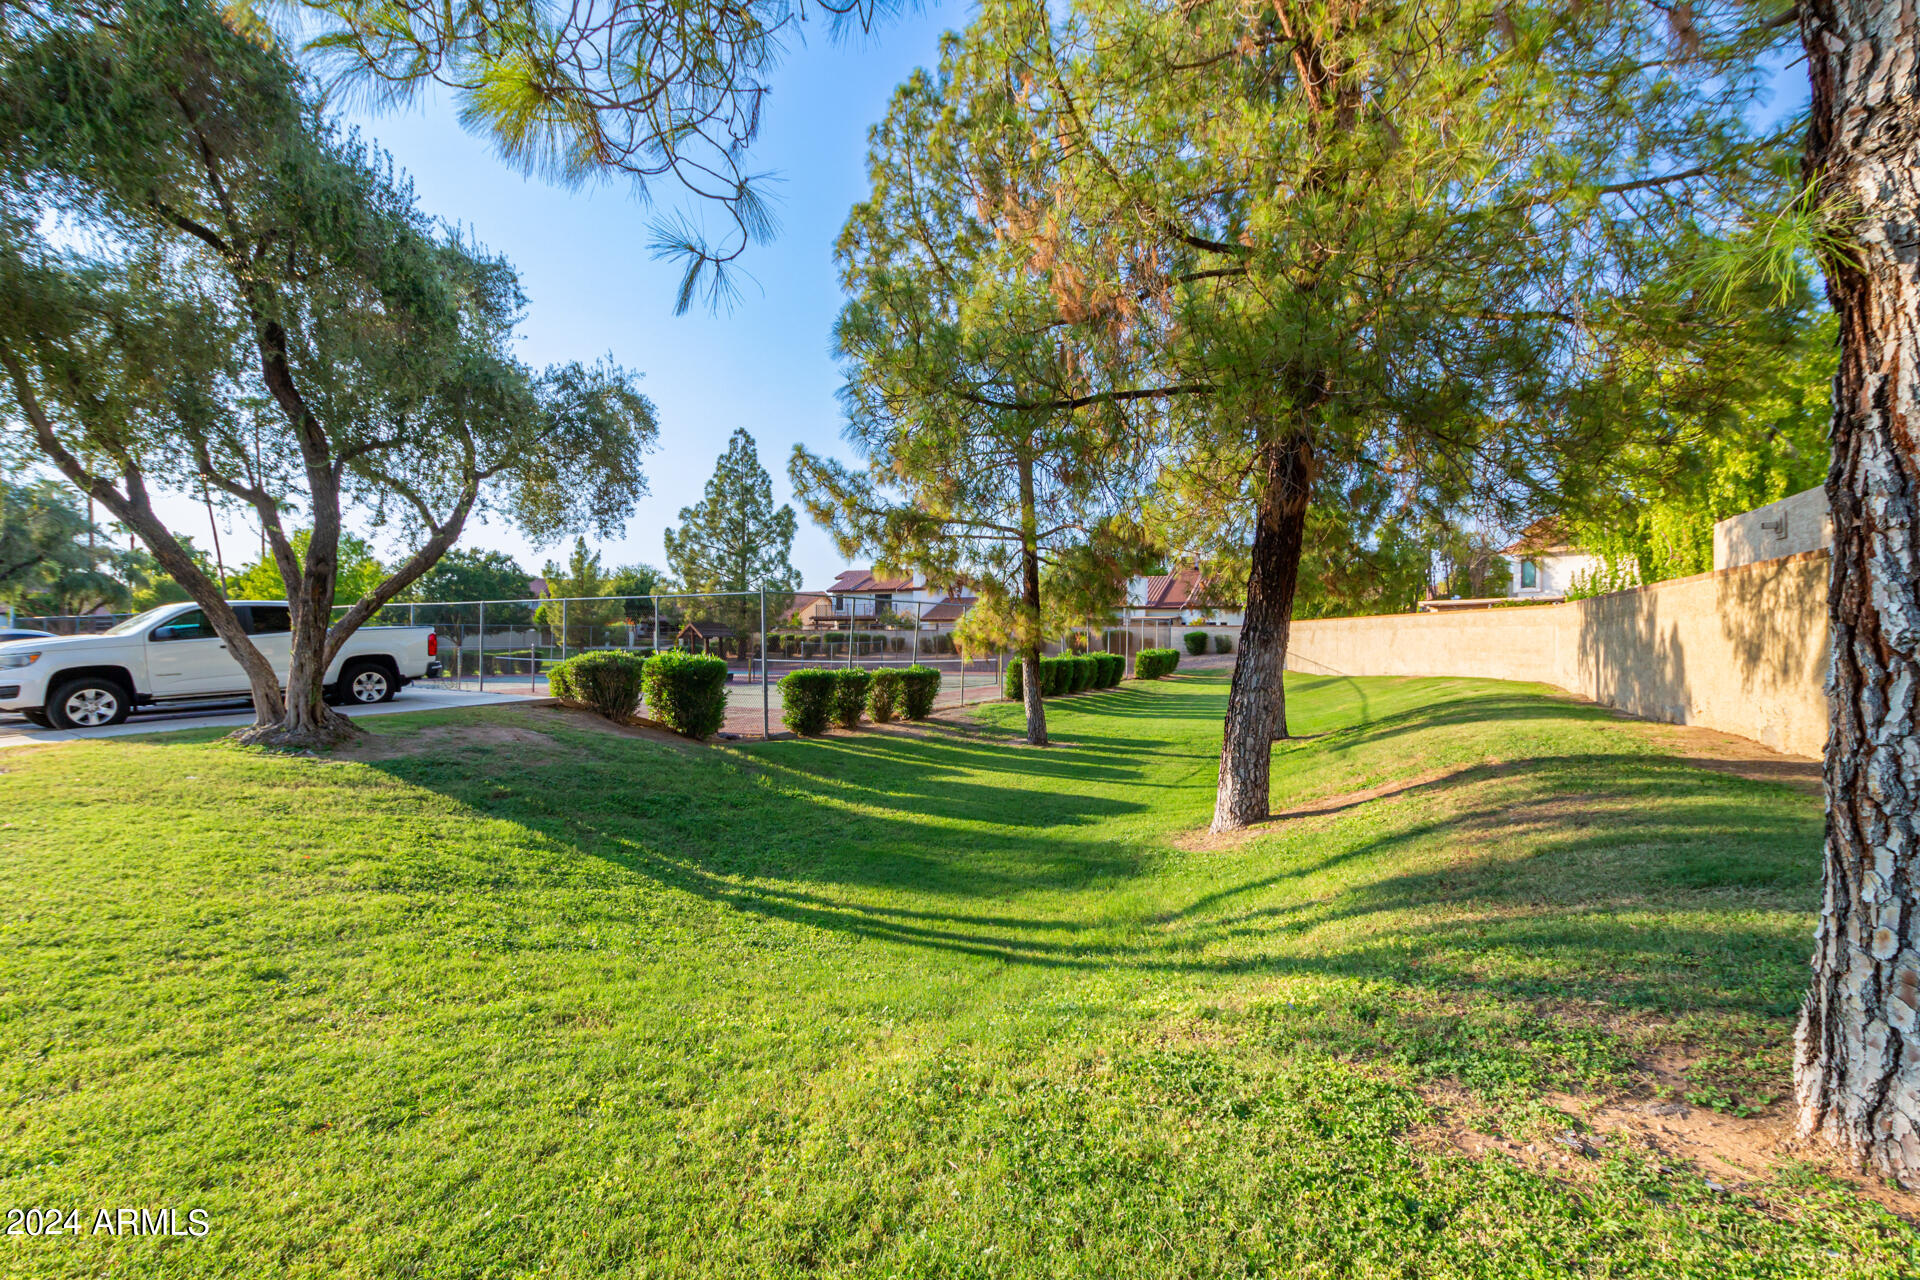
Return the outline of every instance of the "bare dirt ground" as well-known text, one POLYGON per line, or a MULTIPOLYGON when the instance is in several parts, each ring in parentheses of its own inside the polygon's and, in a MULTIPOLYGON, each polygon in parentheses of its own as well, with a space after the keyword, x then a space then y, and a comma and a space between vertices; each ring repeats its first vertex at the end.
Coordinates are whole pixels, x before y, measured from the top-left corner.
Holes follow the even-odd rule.
POLYGON ((1696 1169, 1714 1190, 1735 1191, 1766 1201, 1769 1185, 1787 1176, 1815 1173, 1831 1179, 1909 1221, 1920 1221, 1920 1194, 1859 1171, 1837 1158, 1830 1147, 1796 1137, 1788 1108, 1780 1103, 1750 1117, 1725 1114, 1677 1100, 1685 1085, 1686 1058, 1668 1049, 1641 1064, 1649 1084, 1631 1093, 1610 1097, 1546 1093, 1540 1098, 1552 1113, 1521 1132, 1503 1132, 1485 1107, 1460 1086, 1432 1083, 1418 1090, 1436 1112, 1433 1122, 1410 1136, 1417 1151, 1509 1159, 1536 1172, 1570 1180, 1594 1176, 1608 1150, 1622 1147, 1696 1169))

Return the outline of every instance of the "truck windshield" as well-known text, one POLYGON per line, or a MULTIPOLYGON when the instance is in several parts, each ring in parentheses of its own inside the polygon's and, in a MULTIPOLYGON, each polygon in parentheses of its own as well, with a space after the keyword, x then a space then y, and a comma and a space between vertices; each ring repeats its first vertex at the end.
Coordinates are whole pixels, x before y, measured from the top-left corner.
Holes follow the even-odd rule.
POLYGON ((159 619, 161 615, 180 607, 178 603, 174 603, 156 607, 127 618, 100 634, 109 635, 119 635, 137 632, 159 619))

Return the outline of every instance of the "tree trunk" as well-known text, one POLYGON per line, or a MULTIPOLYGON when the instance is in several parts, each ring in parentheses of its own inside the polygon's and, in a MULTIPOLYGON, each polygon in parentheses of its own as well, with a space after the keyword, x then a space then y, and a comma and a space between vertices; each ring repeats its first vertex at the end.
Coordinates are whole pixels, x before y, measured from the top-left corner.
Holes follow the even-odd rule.
POLYGON ((1022 604, 1023 700, 1029 745, 1042 746, 1049 744, 1040 671, 1040 643, 1042 615, 1039 555, 1037 543, 1037 513, 1031 457, 1022 457, 1020 464, 1021 517, 1023 534, 1022 557, 1022 604))
POLYGON ((1023 671, 1022 694, 1027 726, 1027 740, 1030 745, 1043 746, 1048 744, 1048 739, 1041 681, 1040 654, 1039 646, 1028 647, 1022 654, 1023 671))
POLYGON ((1800 1131, 1833 1142, 1861 1167, 1899 1178, 1920 1178, 1920 739, 1914 735, 1915 693, 1920 686, 1920 466, 1915 433, 1920 427, 1920 119, 1920 22, 1913 5, 1895 0, 1804 0, 1799 12, 1813 90, 1806 168, 1844 246, 1825 260, 1829 297, 1839 318, 1842 349, 1834 383, 1833 456, 1827 482, 1835 532, 1830 587, 1830 731, 1825 762, 1828 807, 1822 913, 1815 937, 1812 979, 1796 1038, 1795 1083, 1800 1131))
POLYGON ((329 608, 316 612, 310 602, 305 610, 295 609, 284 711, 274 723, 257 725, 235 735, 236 739, 250 744, 285 749, 326 749, 359 736, 363 731, 325 702, 323 681, 327 664, 329 608))
POLYGON ((1271 746, 1277 730, 1284 735, 1284 666, 1311 483, 1312 445, 1306 434, 1298 433, 1262 447, 1258 456, 1263 472, 1251 558, 1246 608, 1225 721, 1215 813, 1211 829, 1216 832, 1238 829, 1268 818, 1271 746))

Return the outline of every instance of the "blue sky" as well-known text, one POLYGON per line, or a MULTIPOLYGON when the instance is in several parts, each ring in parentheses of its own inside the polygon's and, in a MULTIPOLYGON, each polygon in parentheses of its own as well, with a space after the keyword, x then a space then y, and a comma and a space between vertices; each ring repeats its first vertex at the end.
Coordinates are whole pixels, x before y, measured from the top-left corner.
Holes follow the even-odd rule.
MULTIPOLYGON (((962 0, 944 0, 880 27, 872 36, 831 40, 823 23, 812 20, 771 81, 772 93, 749 169, 776 171, 780 234, 773 243, 749 250, 739 299, 729 312, 671 314, 680 268, 650 258, 648 227, 654 213, 686 206, 672 183, 660 184, 654 209, 639 203, 624 184, 569 190, 522 178, 498 161, 484 140, 465 134, 444 101, 388 114, 347 113, 343 117, 385 148, 413 179, 421 205, 429 214, 459 223, 518 267, 529 302, 520 353, 531 366, 607 355, 643 376, 641 387, 658 409, 661 439, 647 466, 651 493, 630 517, 623 539, 596 540, 608 565, 644 561, 665 568, 661 534, 700 493, 735 426, 752 431, 780 501, 791 501, 785 462, 796 441, 851 458, 840 438, 839 372, 830 352, 830 330, 841 301, 831 247, 851 205, 865 194, 866 130, 883 116, 892 91, 915 67, 933 65, 941 32, 969 20, 962 0)), ((824 585, 843 563, 826 536, 802 516, 792 558, 808 587, 824 585)), ((471 525, 462 544, 510 550, 531 570, 566 548, 536 549, 507 526, 471 525)), ((257 554, 257 529, 238 518, 222 529, 223 549, 231 562, 257 554)), ((206 512, 188 501, 168 503, 177 526, 205 546, 206 512)))

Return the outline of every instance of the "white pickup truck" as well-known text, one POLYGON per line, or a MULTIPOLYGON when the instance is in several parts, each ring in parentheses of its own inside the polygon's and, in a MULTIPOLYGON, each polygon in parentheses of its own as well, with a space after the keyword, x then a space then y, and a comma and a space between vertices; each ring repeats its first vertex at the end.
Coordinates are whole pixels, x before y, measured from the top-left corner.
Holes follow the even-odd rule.
MULTIPOLYGON (((246 675, 197 605, 177 602, 140 613, 99 634, 24 640, 0 644, 0 711, 19 713, 38 726, 59 728, 94 727, 121 723, 134 707, 247 696, 251 690, 246 675)), ((350 636, 325 674, 329 699, 365 703, 385 702, 411 681, 440 675, 436 637, 432 627, 363 627, 350 636)), ((285 601, 233 601, 233 607, 249 637, 285 679, 290 663, 290 610, 285 601)))

